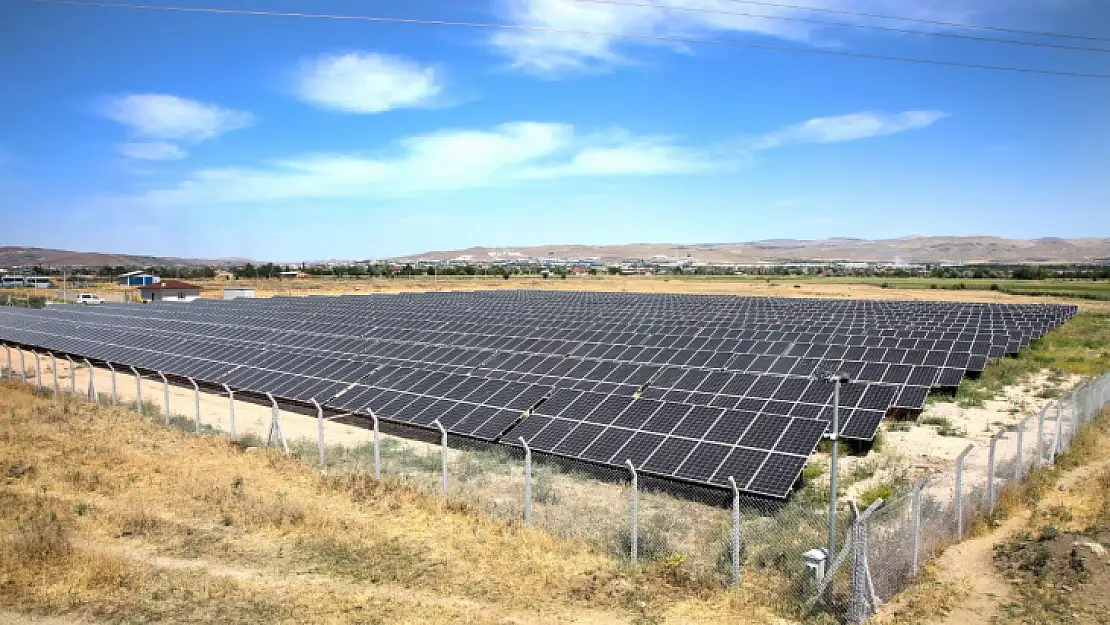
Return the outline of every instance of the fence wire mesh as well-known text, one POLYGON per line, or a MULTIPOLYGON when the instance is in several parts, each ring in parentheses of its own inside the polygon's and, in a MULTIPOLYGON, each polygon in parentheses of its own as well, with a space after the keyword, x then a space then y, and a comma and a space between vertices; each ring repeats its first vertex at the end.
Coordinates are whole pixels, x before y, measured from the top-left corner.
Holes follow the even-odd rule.
MULTIPOLYGON (((526 522, 556 536, 584 542, 602 553, 642 563, 661 561, 724 585, 734 583, 734 537, 739 527, 739 574, 742 585, 758 585, 795 604, 811 606, 844 622, 859 622, 910 584, 929 560, 970 533, 973 524, 996 508, 1005 489, 1067 451, 1080 428, 1100 413, 1110 396, 1110 373, 1087 382, 994 436, 993 443, 969 446, 961 461, 946 470, 933 472, 882 500, 865 513, 839 493, 835 529, 835 551, 823 558, 824 576, 808 557, 828 545, 829 511, 828 480, 809 479, 784 503, 694 487, 678 488, 640 477, 634 490, 631 470, 575 465, 533 453, 530 465, 521 446, 483 445, 449 438, 445 448, 437 433, 403 431, 374 435, 367 429, 328 423, 320 432, 346 426, 355 434, 323 440, 303 435, 289 438, 289 453, 313 465, 320 463, 327 472, 363 472, 463 504, 507 520, 526 522), (739 504, 738 525, 734 521, 733 504, 739 504)), ((12 369, 1 354, 0 375, 24 380, 45 395, 53 393, 52 378, 69 377, 59 387, 60 395, 84 397, 91 388, 99 401, 125 406, 186 431, 221 435, 229 431, 230 408, 227 393, 211 399, 222 415, 204 415, 192 389, 168 386, 156 375, 136 376, 118 369, 116 373, 45 357, 37 369, 34 354, 11 348, 12 369)), ((267 419, 241 418, 239 445, 262 447, 267 419)))

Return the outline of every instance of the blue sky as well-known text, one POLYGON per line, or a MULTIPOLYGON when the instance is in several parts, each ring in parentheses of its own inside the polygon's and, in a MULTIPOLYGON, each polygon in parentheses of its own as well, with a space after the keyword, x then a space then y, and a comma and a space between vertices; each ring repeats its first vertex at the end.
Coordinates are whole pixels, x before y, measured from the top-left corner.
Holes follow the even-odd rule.
MULTIPOLYGON (((0 0, 0 66, 5 86, 0 128, 0 244, 166 255, 271 259, 375 258, 436 249, 566 243, 713 242, 840 236, 879 238, 918 234, 987 234, 1018 238, 1110 236, 1110 81, 849 59, 821 55, 556 33, 62 6, 0 0)), ((173 5, 411 17, 711 39, 811 49, 1110 74, 1110 54, 1002 45, 692 11, 684 12, 574 0, 180 0, 173 5)), ((1110 5, 1095 0, 813 0, 804 0, 810 6, 1110 37, 1110 5)), ((716 11, 743 12, 1002 37, 1014 35, 870 20, 718 0, 628 0, 716 11)), ((1110 42, 1038 39, 1047 42, 1110 48, 1110 42)))

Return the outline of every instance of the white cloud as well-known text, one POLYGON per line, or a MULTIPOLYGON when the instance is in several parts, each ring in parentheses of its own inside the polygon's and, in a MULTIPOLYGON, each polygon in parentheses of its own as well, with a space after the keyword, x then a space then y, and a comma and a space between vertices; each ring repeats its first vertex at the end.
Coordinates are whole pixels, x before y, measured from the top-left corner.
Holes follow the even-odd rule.
MULTIPOLYGON (((868 18, 815 13, 782 7, 745 5, 727 0, 627 0, 636 4, 649 4, 690 9, 685 11, 639 6, 598 4, 583 0, 496 0, 496 14, 504 23, 544 28, 671 37, 722 37, 745 34, 816 44, 865 33, 809 23, 736 15, 742 13, 775 17, 794 17, 851 23, 872 23, 868 18), (726 15, 706 11, 733 13, 726 15)), ((509 58, 513 68, 555 79, 578 72, 603 71, 619 65, 633 62, 629 52, 635 47, 662 46, 683 50, 682 46, 666 42, 536 30, 532 31, 498 31, 488 39, 494 47, 509 58)), ((1013 15, 1010 0, 921 0, 911 3, 900 0, 810 0, 804 4, 813 7, 902 16, 944 21, 972 21, 984 14, 1006 17, 1013 15)), ((1059 0, 1032 0, 1032 5, 1050 7, 1059 0)), ((922 31, 929 26, 913 25, 922 31)))
POLYGON ((259 167, 201 169, 171 188, 149 191, 123 200, 134 204, 168 208, 311 200, 370 200, 559 179, 680 175, 736 169, 748 161, 752 152, 789 143, 848 141, 926 127, 944 115, 928 111, 910 111, 891 115, 868 113, 815 119, 775 131, 736 147, 686 145, 672 137, 636 135, 622 129, 586 134, 567 124, 525 121, 508 123, 484 130, 467 129, 449 130, 405 138, 379 153, 341 153, 303 154, 275 160, 259 167))
POLYGON ((212 104, 165 94, 129 94, 110 99, 102 107, 102 115, 128 127, 138 137, 154 139, 201 141, 215 137, 229 131, 251 126, 254 117, 248 112, 229 109, 212 104))
POLYGON ((942 111, 916 110, 892 114, 865 112, 839 116, 814 118, 762 136, 754 143, 754 149, 766 149, 792 143, 837 143, 893 134, 927 127, 948 115, 942 111))
POLYGON ((595 176, 625 176, 679 174, 711 169, 723 165, 701 150, 679 146, 663 138, 639 137, 623 131, 582 135, 573 126, 557 123, 513 122, 487 130, 453 130, 405 138, 386 155, 338 154, 309 154, 273 161, 264 167, 204 169, 172 188, 148 192, 132 199, 144 204, 171 207, 205 204, 233 204, 292 200, 382 198, 510 184, 531 180, 595 176))
POLYGON ((437 70, 400 57, 366 52, 353 52, 341 55, 322 56, 314 60, 302 62, 297 78, 296 92, 301 99, 319 107, 347 112, 368 114, 385 112, 392 109, 420 107, 432 105, 443 90, 437 70))
POLYGON ((125 157, 134 159, 159 161, 178 160, 184 158, 187 154, 185 150, 172 143, 155 141, 157 142, 135 142, 125 143, 120 146, 120 151, 125 157))

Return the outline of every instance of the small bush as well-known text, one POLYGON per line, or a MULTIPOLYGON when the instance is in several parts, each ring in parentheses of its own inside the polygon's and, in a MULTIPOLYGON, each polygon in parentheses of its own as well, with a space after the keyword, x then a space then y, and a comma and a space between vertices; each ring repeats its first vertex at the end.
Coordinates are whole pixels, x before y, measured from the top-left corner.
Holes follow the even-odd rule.
POLYGON ((895 489, 893 485, 886 483, 879 483, 861 493, 857 499, 858 506, 863 510, 879 499, 888 500, 895 495, 895 489))

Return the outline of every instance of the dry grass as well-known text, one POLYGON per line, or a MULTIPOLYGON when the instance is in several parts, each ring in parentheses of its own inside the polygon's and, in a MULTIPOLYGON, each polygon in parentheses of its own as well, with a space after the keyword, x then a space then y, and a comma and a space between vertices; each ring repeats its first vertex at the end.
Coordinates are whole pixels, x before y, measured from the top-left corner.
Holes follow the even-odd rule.
POLYGON ((291 458, 264 451, 244 450, 221 438, 189 435, 159 426, 133 414, 83 402, 45 399, 18 385, 0 384, 0 469, 5 470, 0 507, 0 611, 114 622, 305 622, 370 622, 599 622, 764 622, 771 619, 772 587, 749 579, 744 592, 721 590, 662 562, 634 570, 582 545, 484 515, 467 506, 430 497, 413 488, 349 474, 324 475, 291 458))

